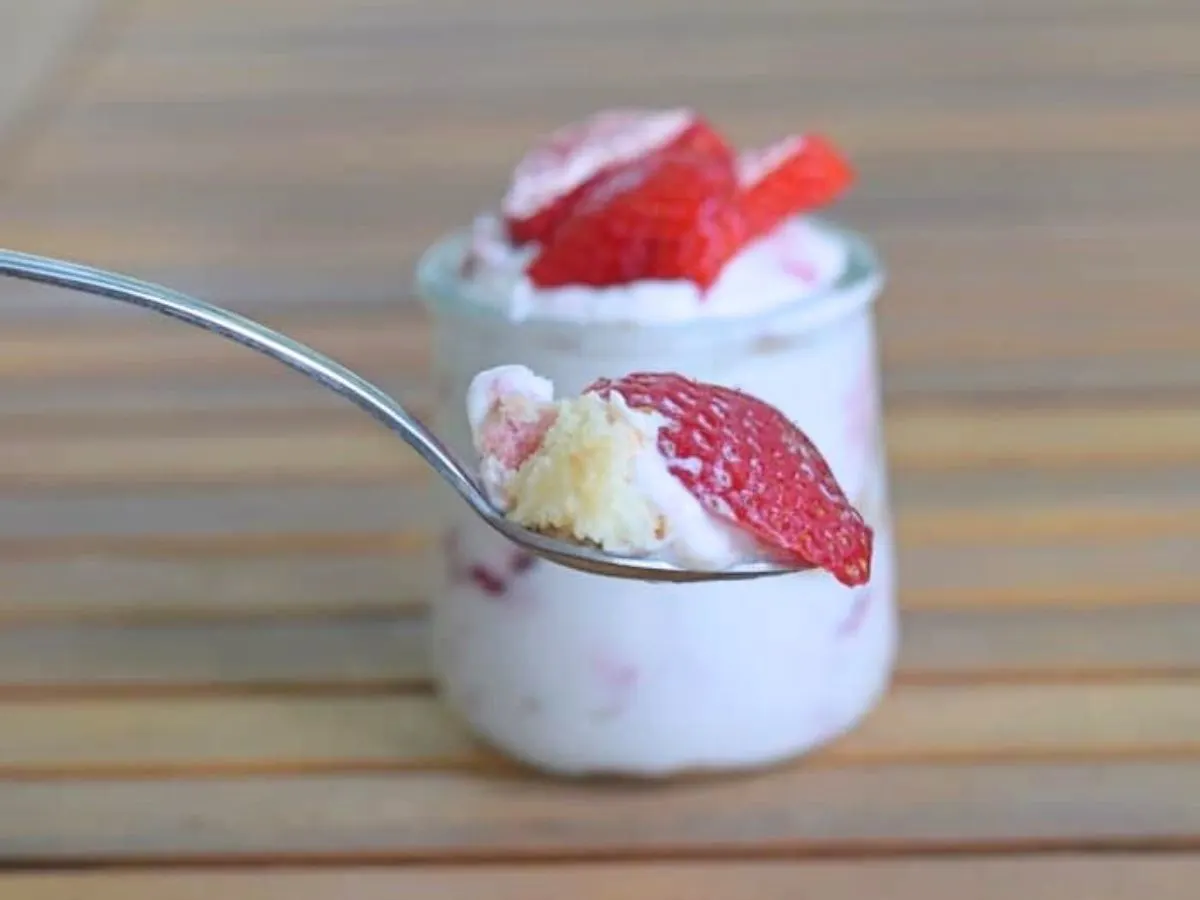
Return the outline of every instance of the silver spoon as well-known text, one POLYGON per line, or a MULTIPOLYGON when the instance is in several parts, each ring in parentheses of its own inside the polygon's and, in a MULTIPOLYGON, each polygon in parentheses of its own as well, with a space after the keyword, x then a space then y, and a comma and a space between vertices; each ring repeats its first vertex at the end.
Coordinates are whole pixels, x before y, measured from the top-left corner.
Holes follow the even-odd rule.
POLYGON ((0 249, 0 274, 120 300, 209 331, 275 359, 346 398, 401 437, 493 529, 530 552, 565 567, 604 576, 654 582, 694 582, 751 579, 796 571, 771 562, 751 562, 720 571, 687 570, 661 560, 610 554, 599 549, 551 538, 511 522, 490 502, 467 468, 424 426, 384 391, 335 361, 286 336, 239 315, 162 286, 70 262, 0 249))

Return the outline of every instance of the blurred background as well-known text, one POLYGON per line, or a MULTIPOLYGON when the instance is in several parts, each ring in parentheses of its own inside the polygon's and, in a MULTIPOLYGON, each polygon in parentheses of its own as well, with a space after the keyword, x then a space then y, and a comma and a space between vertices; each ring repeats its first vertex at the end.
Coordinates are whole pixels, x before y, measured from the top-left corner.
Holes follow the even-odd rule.
MULTIPOLYGON (((1096 591, 1118 601, 1143 591, 1137 570, 1163 575, 1155 590, 1190 592, 1200 565, 1161 535, 1120 557, 1109 533, 1052 552, 1020 537, 1021 512, 965 535, 957 518, 954 562, 945 563, 946 523, 924 505, 1010 499, 1013 481, 975 480, 965 493, 953 472, 1032 465, 1020 503, 1055 485, 1076 517, 1038 519, 1048 535, 1122 490, 1140 510, 1182 521, 1194 511, 1200 423, 1193 408, 1200 368, 1200 7, 1192 0, 700 0, 511 1, 209 0, 0 0, 0 245, 87 261, 167 283, 270 321, 379 378, 421 409, 429 408, 423 316, 410 291, 411 266, 424 245, 498 199, 511 166, 539 133, 608 105, 696 105, 745 146, 816 128, 840 141, 861 170, 859 186, 836 214, 877 239, 892 275, 881 309, 889 417, 906 559, 905 603, 912 609, 999 600, 1035 602, 1096 591), (1091 453, 1116 461, 1124 489, 1105 471, 1071 483, 1073 464, 1091 453), (1129 464, 1151 460, 1168 465, 1129 488, 1129 464)), ((6 567, 0 615, 206 609, 373 607, 422 596, 419 559, 429 540, 411 491, 422 481, 411 459, 368 421, 288 372, 198 333, 99 301, 8 283, 0 286, 0 556, 6 567)))
MULTIPOLYGON (((436 713, 424 655, 423 613, 436 543, 421 466, 386 431, 296 374, 202 333, 112 303, 0 280, 0 869, 63 860, 94 870, 99 892, 72 880, 37 897, 162 897, 156 881, 132 881, 130 865, 166 860, 179 897, 212 894, 215 859, 304 860, 341 859, 395 860, 361 896, 414 896, 394 889, 415 861, 470 859, 456 893, 427 880, 428 897, 523 892, 508 862, 542 858, 547 896, 564 895, 556 875, 593 858, 599 892, 796 896, 806 854, 846 860, 831 896, 1044 896, 1184 896, 1197 881, 1185 850, 1200 845, 1196 753, 1200 740, 1200 122, 1200 1, 1173 0, 0 0, 0 246, 71 258, 157 280, 260 318, 364 370, 425 414, 433 403, 426 322, 409 284, 421 248, 499 199, 513 164, 541 133, 606 106, 695 105, 745 147, 807 129, 828 132, 858 165, 859 185, 834 214, 876 239, 891 273, 880 312, 905 628, 896 687, 876 717, 819 765, 758 781, 596 801, 507 780, 436 713), (647 853, 609 863, 640 837, 673 860, 633 883, 647 853), (775 873, 706 865, 743 852, 775 873), (905 847, 923 856, 880 867, 905 847)), ((286 879, 244 896, 327 896, 286 879)))

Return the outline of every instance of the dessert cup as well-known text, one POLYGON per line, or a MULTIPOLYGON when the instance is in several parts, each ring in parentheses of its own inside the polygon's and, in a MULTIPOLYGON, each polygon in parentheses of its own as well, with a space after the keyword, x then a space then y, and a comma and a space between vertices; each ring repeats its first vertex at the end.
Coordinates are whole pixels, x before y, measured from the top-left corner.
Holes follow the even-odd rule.
POLYGON ((517 362, 552 380, 561 396, 578 393, 599 377, 666 370, 744 390, 781 409, 819 446, 846 494, 876 531, 872 578, 865 587, 847 588, 819 569, 752 582, 669 585, 617 581, 578 573, 524 556, 446 494, 444 520, 449 522, 441 580, 431 600, 434 676, 443 699, 480 738, 521 762, 555 774, 663 777, 699 770, 734 770, 769 765, 806 752, 848 730, 870 710, 887 686, 896 647, 895 564, 880 404, 873 303, 884 281, 876 256, 863 237, 825 222, 813 224, 846 247, 846 266, 828 287, 763 313, 657 324, 529 319, 516 323, 470 294, 461 272, 470 237, 456 234, 432 246, 420 263, 416 283, 432 315, 438 404, 434 427, 458 454, 474 454, 462 400, 472 377, 485 368, 517 362))

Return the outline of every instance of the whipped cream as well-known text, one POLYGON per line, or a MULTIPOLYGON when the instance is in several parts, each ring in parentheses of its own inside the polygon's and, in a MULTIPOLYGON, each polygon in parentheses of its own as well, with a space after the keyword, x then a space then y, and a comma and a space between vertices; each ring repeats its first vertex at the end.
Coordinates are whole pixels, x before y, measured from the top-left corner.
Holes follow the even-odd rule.
POLYGON ((551 288, 538 288, 524 273, 537 251, 537 245, 515 247, 508 242, 502 221, 488 214, 475 219, 464 271, 463 293, 475 302, 496 309, 512 321, 538 319, 577 322, 624 322, 647 325, 710 318, 737 318, 757 315, 828 290, 846 270, 848 246, 838 235, 803 218, 791 219, 764 237, 744 247, 728 264, 707 293, 688 280, 643 280, 628 284, 602 287, 575 285, 551 288))
POLYGON ((671 472, 656 443, 663 419, 655 413, 630 408, 619 393, 605 400, 593 395, 553 402, 553 384, 523 366, 505 365, 481 372, 473 378, 467 391, 467 410, 474 446, 481 456, 480 473, 488 497, 515 520, 532 528, 548 524, 570 531, 575 538, 593 540, 609 552, 657 557, 686 568, 717 570, 760 556, 754 539, 708 512, 671 472), (544 444, 518 463, 499 458, 497 434, 506 447, 512 434, 537 427, 545 422, 544 444), (611 440, 597 442, 595 430, 598 420, 611 440), (564 466, 563 453, 572 457, 564 466))

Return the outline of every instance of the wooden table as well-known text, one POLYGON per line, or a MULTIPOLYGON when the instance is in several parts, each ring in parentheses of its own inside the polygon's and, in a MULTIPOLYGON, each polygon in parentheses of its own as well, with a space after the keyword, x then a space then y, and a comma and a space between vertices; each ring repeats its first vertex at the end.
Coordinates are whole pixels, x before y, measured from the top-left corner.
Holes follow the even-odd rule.
POLYGON ((232 304, 324 347, 428 407, 424 322, 406 287, 419 247, 496 196, 508 166, 535 133, 603 104, 696 102, 746 144, 798 127, 824 127, 844 142, 861 166, 862 185, 840 214, 876 236, 893 270, 883 315, 888 421, 902 549, 905 642, 895 691, 861 730, 809 762, 756 778, 644 788, 551 783, 520 775, 477 747, 443 717, 430 695, 422 642, 433 533, 421 507, 422 474, 412 458, 356 413, 266 361, 146 316, 12 283, 0 287, 0 874, 5 900, 139 900, 220 896, 250 900, 461 897, 1054 898, 1194 898, 1200 871, 1200 140, 1200 7, 1190 0, 1008 0, 813 0, 565 2, 291 0, 2 3, 0 53, 0 243, 123 268, 232 304))

